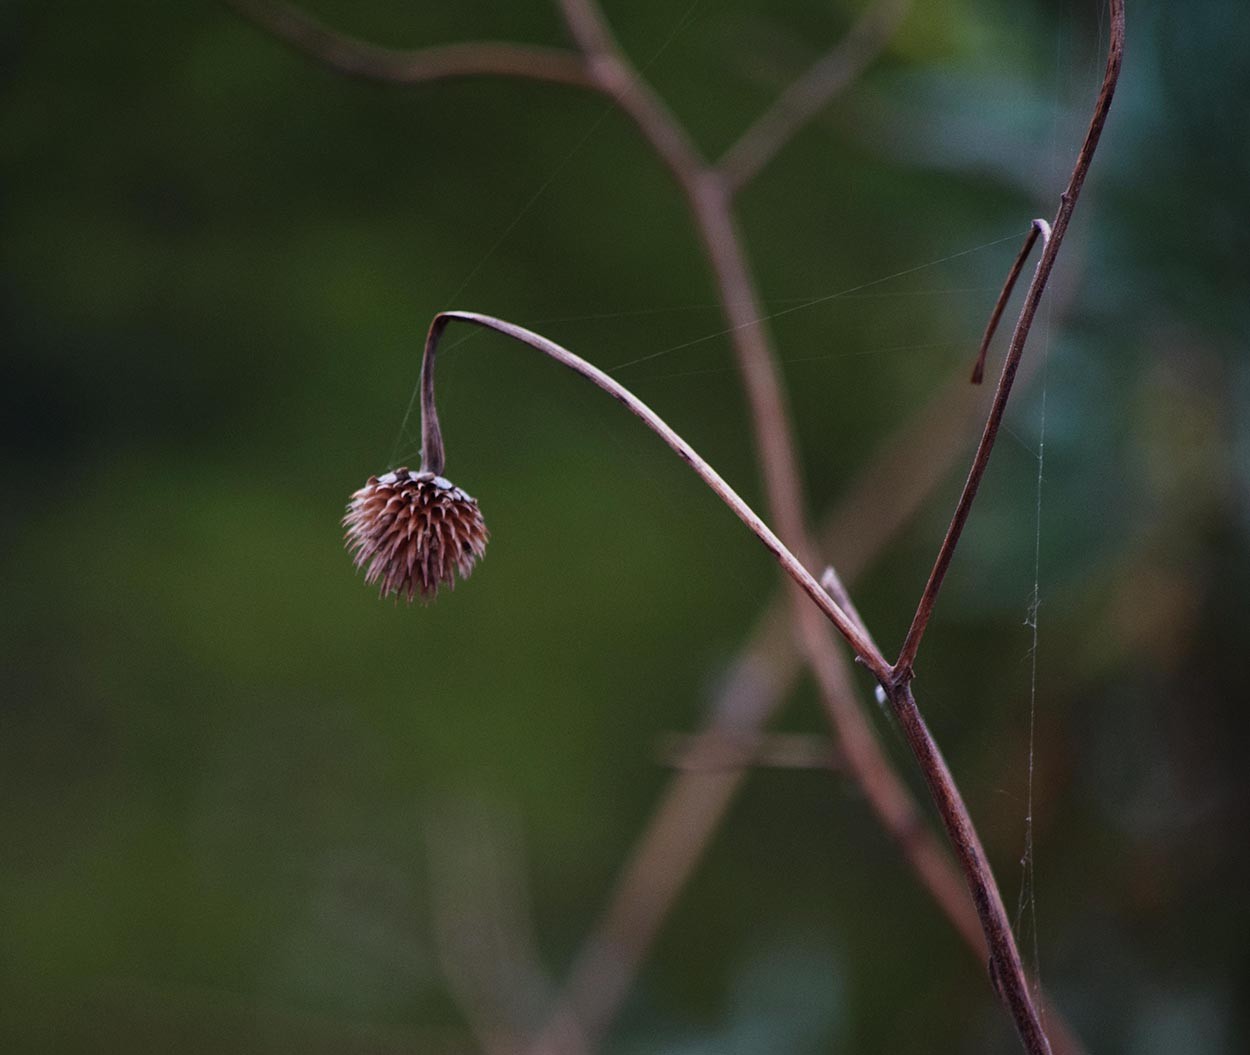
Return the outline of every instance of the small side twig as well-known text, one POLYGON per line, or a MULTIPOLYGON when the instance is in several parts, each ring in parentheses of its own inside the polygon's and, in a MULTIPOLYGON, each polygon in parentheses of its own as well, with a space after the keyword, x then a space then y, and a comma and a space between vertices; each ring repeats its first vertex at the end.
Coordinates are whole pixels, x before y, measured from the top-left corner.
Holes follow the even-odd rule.
POLYGON ((1007 303, 1025 263, 1039 235, 1043 238, 1044 245, 1049 242, 1051 231, 1050 224, 1043 219, 1037 218, 1032 221, 1028 235, 1005 281, 984 332, 971 378, 971 382, 978 385, 982 383, 985 363, 989 346, 996 332, 1007 303))
POLYGON ((1115 91, 1123 59, 1125 17, 1123 0, 1110 0, 1110 37, 1104 78, 1087 133, 1052 225, 1051 231, 1024 299, 1004 363, 989 415, 968 476, 896 663, 896 677, 904 681, 911 678, 918 649, 989 461, 1001 424, 1026 342, 1101 136, 1115 91))
POLYGON ((860 614, 849 592, 833 566, 829 564, 821 576, 821 585, 834 600, 854 621, 869 640, 873 640, 872 635, 860 614))
POLYGON ((770 108, 756 120, 724 154, 717 166, 727 189, 734 194, 750 183, 803 126, 815 118, 836 95, 852 84, 884 49, 911 7, 911 0, 876 0, 836 45, 788 87, 770 108))
POLYGON ((279 39, 292 48, 347 76, 396 84, 411 84, 464 77, 503 76, 548 82, 589 89, 597 88, 579 54, 563 49, 484 41, 409 49, 387 48, 340 33, 292 5, 274 0, 223 0, 241 16, 279 39))

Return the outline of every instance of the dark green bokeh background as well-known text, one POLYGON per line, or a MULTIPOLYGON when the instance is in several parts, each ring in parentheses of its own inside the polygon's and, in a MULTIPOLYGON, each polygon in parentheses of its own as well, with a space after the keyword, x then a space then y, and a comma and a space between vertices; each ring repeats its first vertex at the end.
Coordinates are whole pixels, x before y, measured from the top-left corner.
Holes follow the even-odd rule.
MULTIPOLYGON (((213 4, 10 2, 0 5, 3 301, 3 627, 0 643, 0 1045, 7 1051, 463 1051, 469 1034, 440 964, 435 923, 440 868, 468 893, 484 883, 528 900, 537 949, 553 977, 564 973, 666 778, 654 755, 662 734, 695 729, 728 663, 777 585, 773 561, 655 439, 601 394, 501 338, 477 335, 441 360, 440 397, 452 478, 479 498, 495 537, 475 577, 429 610, 382 603, 354 575, 337 527, 346 495, 391 458, 415 462, 415 421, 400 435, 428 317, 444 307, 486 310, 537 329, 610 367, 722 331, 706 267, 672 184, 625 119, 574 89, 486 80, 400 89, 349 81, 302 60, 213 4), (481 823, 502 836, 491 868, 454 871, 481 823)), ((1037 328, 1030 350, 1049 366, 1016 404, 927 642, 918 687, 1014 905, 1026 810, 1038 438, 1045 392, 1036 750, 1036 918, 1042 975, 1093 1052, 1215 1054, 1247 1047, 1246 662, 1250 469, 1249 321, 1250 9, 1237 0, 1129 3, 1129 54, 1121 90, 1057 279, 1072 291, 1037 328)), ((1097 1, 919 3, 887 55, 742 196, 742 225, 770 311, 888 277, 865 290, 775 319, 815 514, 827 511, 892 430, 968 362, 1029 216, 1052 214, 1099 82, 1106 26, 1097 1)), ((609 1041, 612 1052, 1015 1051, 986 981, 850 789, 819 772, 755 773, 677 909, 609 1041)), ((752 0, 678 5, 610 3, 620 38, 709 153, 721 152, 792 76, 843 33, 860 5, 752 0)), ((720 335, 619 372, 756 503, 761 494, 729 346, 720 335)), ((486 37, 561 44, 548 4, 323 2, 318 14, 368 39, 411 45, 486 37)), ((860 606, 883 642, 900 641, 955 494, 959 472, 859 587, 860 606)), ((805 683, 780 725, 820 734, 822 715, 805 683)), ((879 714, 881 733, 910 779, 914 769, 879 714)))

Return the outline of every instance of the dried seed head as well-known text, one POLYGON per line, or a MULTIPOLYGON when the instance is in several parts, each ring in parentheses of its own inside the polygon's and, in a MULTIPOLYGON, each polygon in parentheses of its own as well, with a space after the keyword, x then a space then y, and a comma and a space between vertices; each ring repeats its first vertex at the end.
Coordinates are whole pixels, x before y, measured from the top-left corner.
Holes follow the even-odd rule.
POLYGON ((346 529, 345 540, 358 568, 367 566, 366 583, 380 582, 380 596, 405 596, 410 603, 419 592, 422 602, 433 601, 441 583, 454 588, 455 576, 468 577, 476 560, 482 556, 489 536, 475 499, 440 476, 427 472, 415 473, 404 467, 380 476, 371 477, 366 485, 352 495, 342 523, 346 529))

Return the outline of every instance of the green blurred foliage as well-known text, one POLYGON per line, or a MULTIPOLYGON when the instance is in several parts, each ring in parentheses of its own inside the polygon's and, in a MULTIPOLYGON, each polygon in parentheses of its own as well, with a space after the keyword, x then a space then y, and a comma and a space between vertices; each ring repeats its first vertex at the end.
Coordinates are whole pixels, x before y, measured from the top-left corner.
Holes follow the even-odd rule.
MULTIPOLYGON (((645 358, 619 373, 755 503, 761 496, 745 411, 707 269, 674 186, 622 116, 573 89, 486 80, 401 88, 350 81, 314 66, 212 4, 10 2, 0 6, 3 302, 3 632, 0 637, 0 1046, 15 1051, 464 1051, 469 1033, 436 943, 438 833, 490 816, 512 850, 489 868, 531 915, 537 951, 553 978, 564 974, 665 781, 657 738, 693 728, 777 582, 773 562, 652 436, 582 382, 494 336, 468 336, 439 368, 451 477, 481 499, 494 539, 474 578, 427 610, 380 603, 353 573, 338 536, 344 498, 370 474, 417 457, 409 405, 425 323, 439 308, 481 309, 537 328, 605 367, 645 358)), ((1034 545, 1040 545, 1040 627, 1036 705, 1036 946, 1044 979, 1093 1052, 1220 1054, 1247 1045, 1246 671, 1250 457, 1248 8, 1231 0, 1130 7, 1130 51, 1117 104, 1031 353, 1048 364, 1017 401, 926 645, 918 687, 1014 904, 1027 803, 1034 545), (1037 451, 1045 406, 1045 464, 1039 520, 1037 451)), ((918 5, 887 54, 743 194, 741 218, 790 388, 814 515, 831 510, 875 450, 949 378, 961 375, 1029 217, 1052 212, 1097 88, 1106 28, 1097 3, 918 5)), ((987 985, 850 788, 817 772, 755 773, 657 945, 608 1046, 617 1052, 1013 1051, 1014 1041, 987 985)), ((622 41, 707 152, 715 155, 857 16, 859 3, 647 3, 608 5, 622 41)), ((317 13, 361 37, 405 46, 486 37, 559 44, 563 33, 548 4, 324 2, 317 13)), ((959 472, 859 586, 860 607, 885 643, 900 640, 959 483, 959 472)), ((805 684, 780 725, 821 734, 821 714, 805 684)), ((879 731, 911 779, 898 738, 879 714, 879 731)))

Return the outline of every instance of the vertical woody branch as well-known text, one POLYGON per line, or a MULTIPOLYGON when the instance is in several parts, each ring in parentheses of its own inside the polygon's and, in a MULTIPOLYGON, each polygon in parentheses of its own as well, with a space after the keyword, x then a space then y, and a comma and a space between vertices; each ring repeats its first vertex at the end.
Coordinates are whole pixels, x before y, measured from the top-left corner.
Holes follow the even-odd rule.
POLYGON ((998 434, 1028 336, 1064 239, 1105 125, 1118 80, 1123 58, 1125 20, 1123 0, 1110 0, 1110 38, 1104 78, 1087 133, 1051 228, 1032 280, 1025 296, 1004 363, 989 415, 966 481, 895 666, 898 676, 904 680, 911 679, 916 654, 988 464, 998 434))

